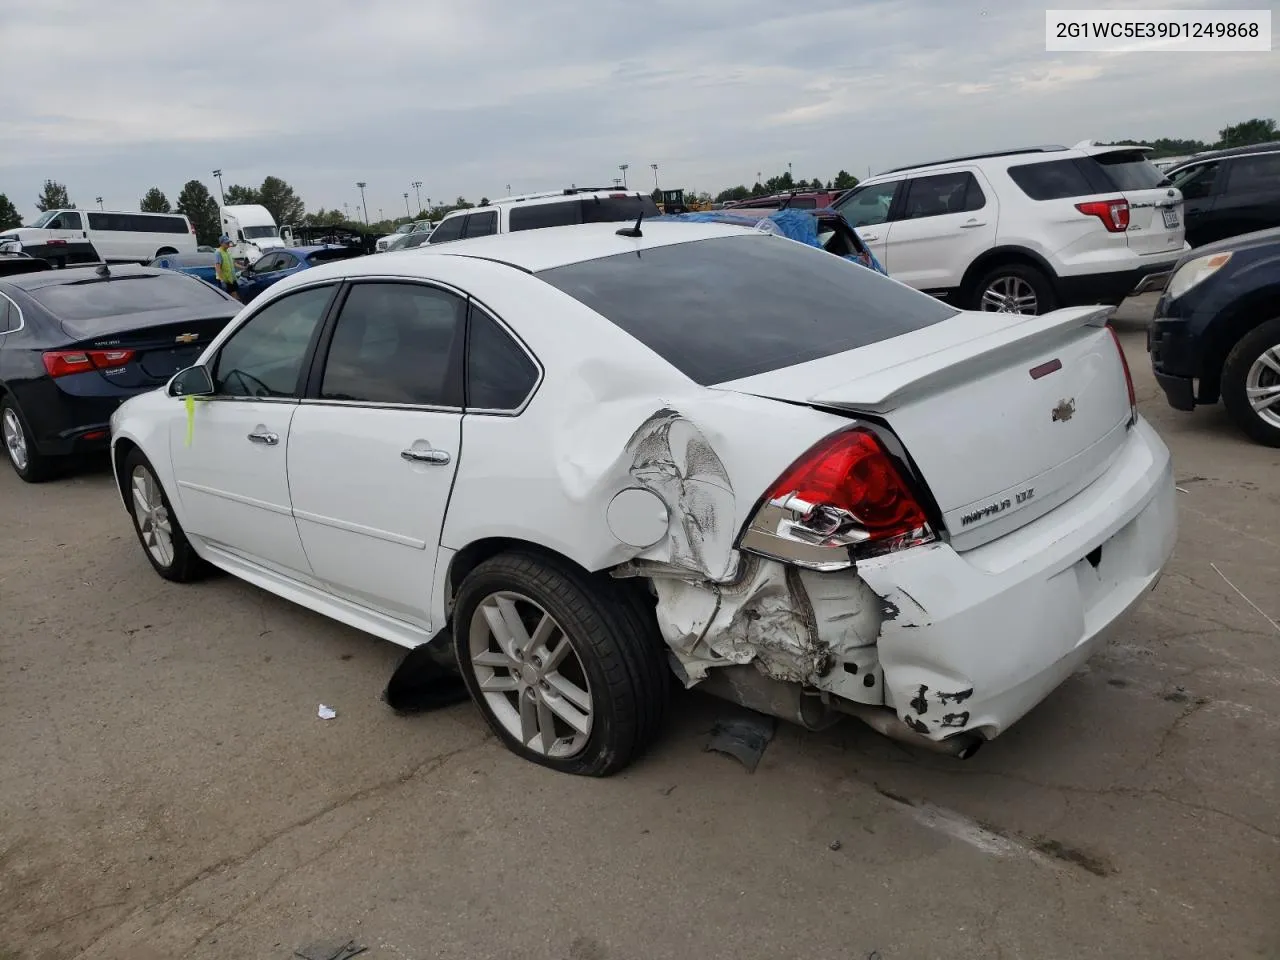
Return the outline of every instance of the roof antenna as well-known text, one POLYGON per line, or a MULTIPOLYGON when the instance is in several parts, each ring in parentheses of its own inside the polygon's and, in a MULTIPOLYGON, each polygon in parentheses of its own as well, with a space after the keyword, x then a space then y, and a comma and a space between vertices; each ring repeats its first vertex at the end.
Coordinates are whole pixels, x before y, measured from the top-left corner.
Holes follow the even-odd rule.
POLYGON ((99 277, 106 278, 110 278, 111 275, 108 264, 104 262, 97 268, 95 272, 99 277))
POLYGON ((634 226, 621 228, 616 231, 616 235, 637 238, 642 237, 641 224, 644 213, 642 208, 638 216, 634 226))

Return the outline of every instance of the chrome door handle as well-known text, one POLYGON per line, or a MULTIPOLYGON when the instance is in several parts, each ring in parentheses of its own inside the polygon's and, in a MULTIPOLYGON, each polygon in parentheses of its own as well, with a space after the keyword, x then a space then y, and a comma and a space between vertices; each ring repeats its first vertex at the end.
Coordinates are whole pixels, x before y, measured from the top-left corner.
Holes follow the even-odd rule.
POLYGON ((264 431, 256 431, 248 434, 246 438, 252 442, 268 445, 275 445, 279 443, 279 438, 277 434, 264 431))
POLYGON ((970 221, 961 225, 961 229, 970 229, 986 225, 986 221, 970 221))
POLYGON ((875 241, 879 239, 878 234, 859 233, 859 235, 863 241, 875 241))
POLYGON ((420 449, 410 448, 402 451, 400 455, 405 461, 426 463, 440 465, 449 464, 451 457, 446 451, 434 449, 420 449))

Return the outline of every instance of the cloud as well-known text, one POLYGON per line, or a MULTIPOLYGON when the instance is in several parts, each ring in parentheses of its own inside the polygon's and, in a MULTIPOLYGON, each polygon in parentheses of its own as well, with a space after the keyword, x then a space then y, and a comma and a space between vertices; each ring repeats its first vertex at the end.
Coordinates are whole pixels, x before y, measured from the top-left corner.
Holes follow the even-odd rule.
MULTIPOLYGON (((843 167, 856 174, 959 152, 1031 143, 1160 136, 1213 137, 1221 126, 1273 111, 1274 55, 1045 53, 1043 5, 1017 0, 981 5, 947 0, 726 0, 624 2, 620 0, 471 0, 463 5, 401 0, 314 0, 276 13, 258 0, 187 4, 164 0, 49 0, 27 5, 0 0, 0 60, 7 76, 25 80, 0 86, 0 188, 27 214, 46 176, 66 182, 74 200, 101 195, 114 207, 131 208, 152 184, 175 197, 183 182, 222 167, 227 183, 256 183, 270 173, 290 181, 311 208, 356 201, 355 181, 367 181, 370 210, 398 211, 413 179, 434 199, 610 181, 626 161, 629 181, 651 185, 653 162, 664 184, 712 190, 786 170, 827 178, 843 167)), ((1120 0, 1115 7, 1143 6, 1142 0, 1120 0)))

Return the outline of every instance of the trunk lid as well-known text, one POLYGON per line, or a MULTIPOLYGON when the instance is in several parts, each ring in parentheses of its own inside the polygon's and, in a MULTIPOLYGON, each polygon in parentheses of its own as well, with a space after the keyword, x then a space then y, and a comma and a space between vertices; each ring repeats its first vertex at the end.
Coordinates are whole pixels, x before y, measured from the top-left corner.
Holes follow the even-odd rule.
POLYGON ((1106 177, 1129 203, 1129 227, 1125 232, 1128 247, 1141 256, 1181 251, 1185 238, 1185 225, 1181 192, 1170 186, 1164 175, 1147 160, 1145 150, 1129 148, 1094 148, 1086 151, 1102 169, 1106 177))
POLYGON ((1085 306, 1022 319, 1008 315, 964 313, 935 325, 856 350, 720 385, 725 389, 856 414, 886 423, 902 442, 939 507, 956 550, 969 550, 1026 524, 1069 499, 1102 474, 1124 443, 1132 415, 1124 368, 1115 343, 1104 322, 1111 310, 1085 306))
POLYGON ((225 315, 191 319, 189 309, 181 320, 157 314, 140 317, 112 317, 90 322, 62 322, 63 331, 78 341, 70 347, 88 350, 132 351, 132 357, 122 365, 98 370, 99 374, 118 387, 138 388, 162 385, 176 372, 194 364, 207 345, 236 314, 234 308, 225 315), (149 322, 140 325, 140 318, 149 322))

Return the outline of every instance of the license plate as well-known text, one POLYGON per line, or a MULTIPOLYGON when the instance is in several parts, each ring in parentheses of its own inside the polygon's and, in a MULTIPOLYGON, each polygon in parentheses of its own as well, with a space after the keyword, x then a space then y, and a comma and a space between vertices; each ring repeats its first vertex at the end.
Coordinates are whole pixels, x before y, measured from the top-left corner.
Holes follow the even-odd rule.
POLYGON ((1179 217, 1176 209, 1167 208, 1162 211, 1165 227, 1171 229, 1179 226, 1179 217))

